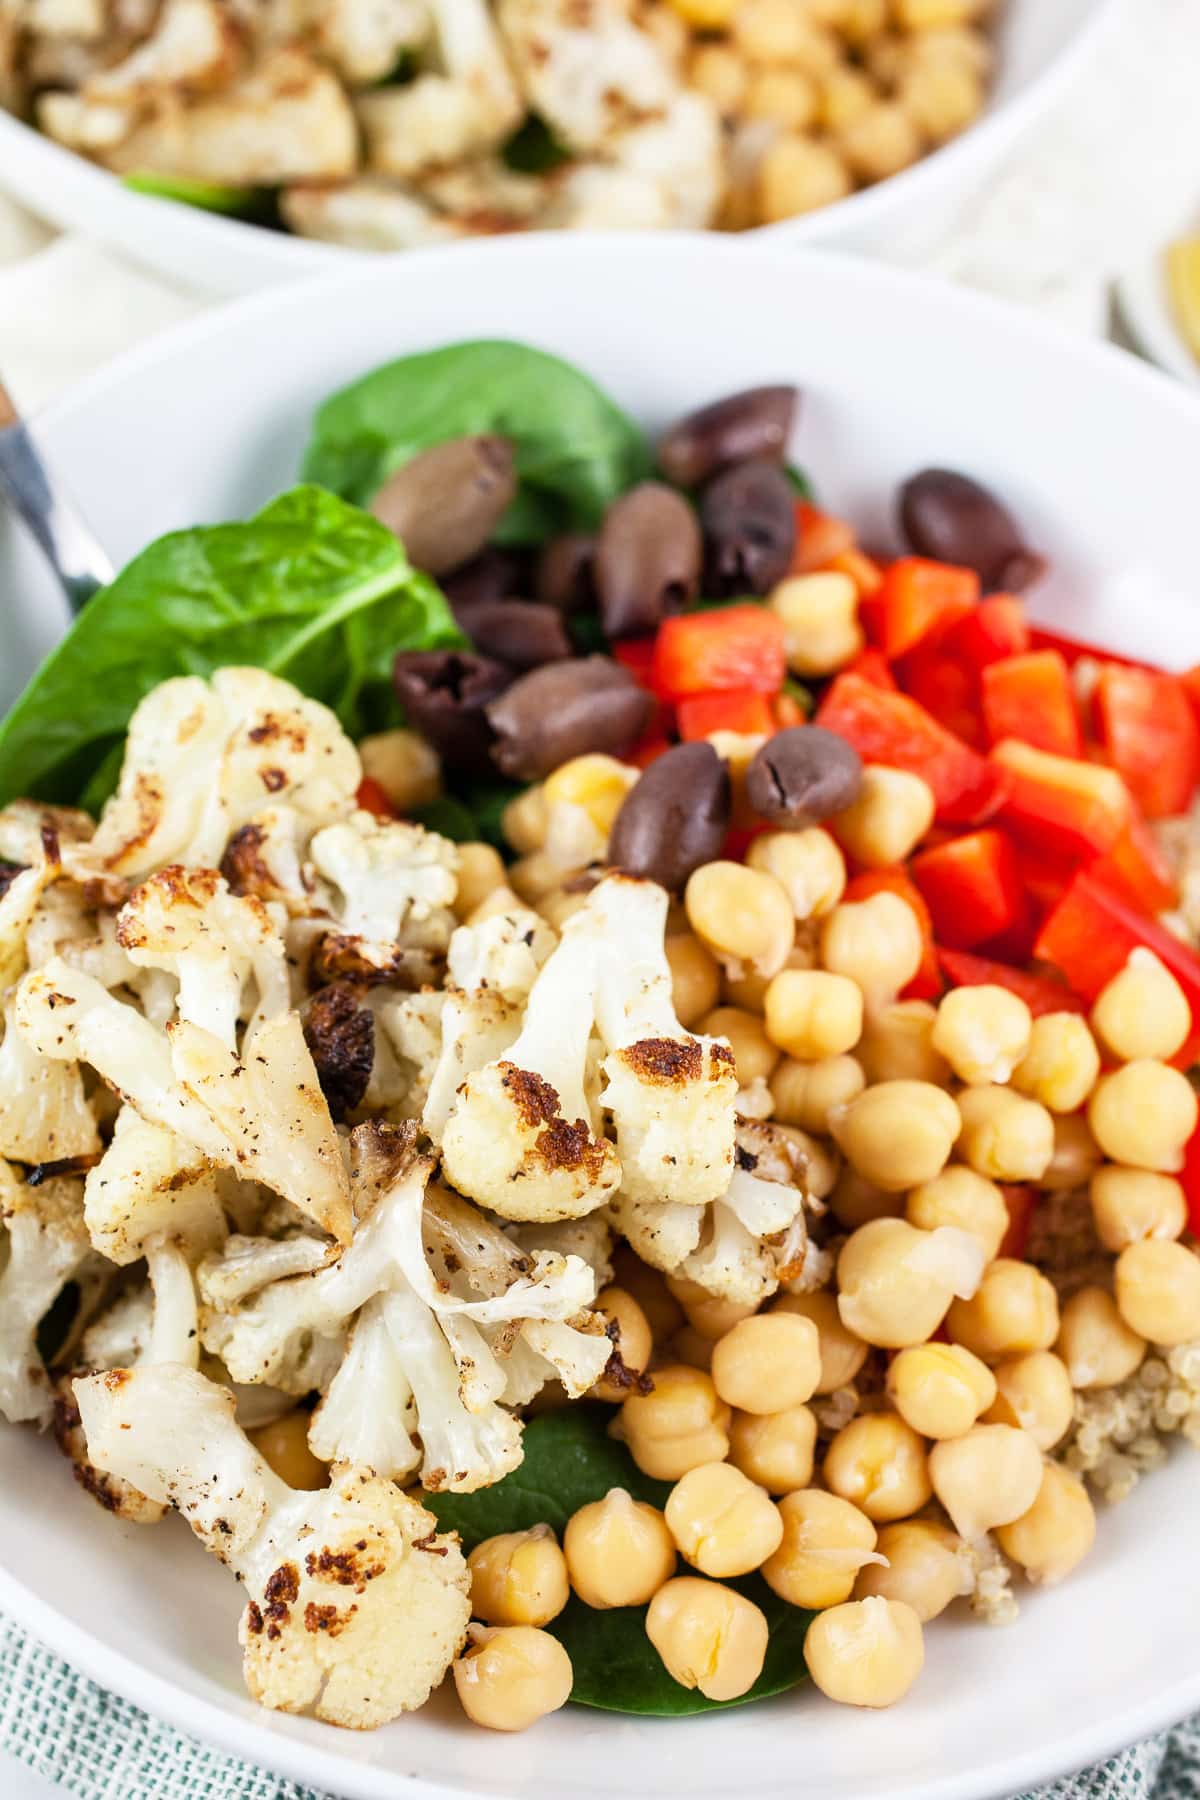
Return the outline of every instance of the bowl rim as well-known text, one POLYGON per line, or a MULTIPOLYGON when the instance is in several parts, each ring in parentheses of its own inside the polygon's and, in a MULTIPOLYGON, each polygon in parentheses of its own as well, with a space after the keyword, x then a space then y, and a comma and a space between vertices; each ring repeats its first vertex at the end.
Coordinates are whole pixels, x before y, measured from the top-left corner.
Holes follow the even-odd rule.
MULTIPOLYGON (((1050 106, 1116 18, 1122 0, 1096 0, 1069 38, 1020 91, 987 110, 961 134, 926 154, 908 168, 815 211, 735 234, 738 242, 781 240, 805 245, 871 231, 893 206, 913 202, 951 176, 954 168, 999 155, 1050 106)), ((313 274, 347 258, 369 261, 411 257, 419 251, 370 252, 304 238, 190 207, 188 228, 198 249, 207 246, 213 254, 243 252, 252 246, 265 264, 276 264, 279 276, 313 274)), ((44 158, 49 187, 74 190, 82 199, 117 207, 132 226, 135 220, 148 227, 163 201, 125 187, 115 175, 52 139, 12 113, 0 108, 0 164, 5 140, 24 145, 27 156, 44 158)), ((510 234, 521 242, 544 234, 535 232, 510 234)), ((37 204, 23 198, 21 202, 36 214, 37 204)))
MULTIPOLYGON (((690 267, 698 259, 749 259, 768 277, 795 284, 809 272, 853 288, 921 297, 922 305, 951 319, 975 316, 989 333, 998 330, 1089 369, 1103 382, 1140 390, 1190 422, 1200 442, 1200 395, 1111 343, 1078 336, 1011 303, 927 276, 822 249, 796 252, 762 242, 749 246, 706 232, 685 234, 539 234, 535 254, 550 263, 610 266, 615 255, 690 267)), ((0 1567, 0 1604, 37 1637, 90 1678, 174 1727, 299 1782, 372 1800, 400 1793, 424 1800, 465 1800, 474 1790, 348 1758, 331 1748, 271 1731, 271 1718, 227 1709, 174 1683, 111 1647, 49 1604, 12 1571, 0 1567)), ((74 412, 109 403, 129 377, 171 361, 236 326, 295 307, 326 307, 357 289, 402 281, 393 259, 363 259, 306 283, 263 290, 185 320, 95 372, 35 417, 35 430, 69 426, 74 412)), ((1200 1708, 1200 1659, 1194 1668, 1142 1703, 1108 1708, 1088 1727, 1046 1749, 1034 1747, 1015 1753, 1003 1765, 1004 1792, 1014 1793, 1096 1761, 1200 1708)), ((996 1764, 968 1775, 950 1774, 894 1790, 896 1800, 994 1800, 999 1792, 996 1764)), ((464 262, 531 257, 527 245, 476 240, 416 253, 435 278, 441 267, 458 275, 464 262)))

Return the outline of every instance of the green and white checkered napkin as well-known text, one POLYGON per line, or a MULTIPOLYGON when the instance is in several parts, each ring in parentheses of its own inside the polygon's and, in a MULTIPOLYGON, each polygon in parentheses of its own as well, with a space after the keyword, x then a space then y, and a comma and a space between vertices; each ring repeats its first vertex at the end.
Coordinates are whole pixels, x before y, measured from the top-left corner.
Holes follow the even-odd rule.
MULTIPOLYGON (((322 1796, 187 1738, 77 1674, 13 1622, 0 1617, 0 1747, 77 1800, 323 1800, 322 1796)), ((1200 1718, 1121 1753, 1104 1763, 1019 1800, 1200 1800, 1200 1718)))

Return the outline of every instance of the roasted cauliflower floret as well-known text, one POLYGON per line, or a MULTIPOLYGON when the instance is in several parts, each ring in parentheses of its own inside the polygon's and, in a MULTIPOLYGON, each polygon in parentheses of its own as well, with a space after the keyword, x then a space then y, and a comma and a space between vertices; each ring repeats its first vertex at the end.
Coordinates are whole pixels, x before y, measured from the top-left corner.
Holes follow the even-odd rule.
POLYGON ((523 0, 498 0, 496 15, 500 31, 528 104, 572 151, 583 154, 603 150, 627 126, 663 114, 678 92, 678 83, 662 50, 649 34, 638 29, 619 0, 523 0))
POLYGON ((112 1139, 98 1163, 85 1176, 83 1212, 93 1247, 118 1266, 131 1264, 147 1253, 147 1242, 162 1233, 187 1244, 197 1253, 215 1248, 226 1235, 218 1172, 210 1161, 184 1139, 140 1117, 132 1106, 124 1106, 118 1114, 112 1139))
POLYGON ((247 1602, 240 1629, 247 1686, 260 1703, 288 1712, 311 1712, 326 1722, 369 1729, 423 1704, 463 1641, 470 1611, 468 1571, 455 1538, 437 1535, 437 1521, 393 1484, 347 1466, 336 1468, 328 1490, 293 1491, 275 1476, 235 1422, 233 1395, 189 1368, 162 1366, 110 1372, 77 1381, 76 1394, 90 1458, 96 1467, 131 1482, 150 1497, 177 1506, 205 1546, 225 1561, 245 1586, 247 1602))
POLYGON ((486 0, 429 0, 435 47, 435 66, 402 86, 378 88, 358 96, 357 111, 366 138, 368 167, 376 173, 407 180, 431 167, 448 165, 499 146, 520 122, 525 110, 486 0))
POLYGON ((317 947, 316 967, 323 978, 345 973, 367 981, 428 978, 445 953, 455 921, 449 907, 456 894, 457 853, 451 842, 414 824, 380 820, 360 810, 348 820, 317 832, 308 848, 314 866, 332 890, 330 906, 337 923, 317 947))
POLYGON ((40 1054, 23 1036, 16 1026, 16 994, 9 990, 2 1004, 3 1036, 0 1040, 0 1155, 32 1166, 98 1155, 101 1146, 95 1118, 86 1098, 80 1069, 73 1060, 62 1061, 40 1054))
POLYGON ((37 1345, 37 1328, 65 1286, 89 1257, 90 1246, 83 1216, 81 1183, 72 1177, 52 1177, 33 1187, 0 1159, 0 1213, 6 1229, 6 1260, 0 1276, 0 1414, 13 1423, 31 1421, 44 1426, 52 1417, 52 1391, 37 1345))
POLYGON ((404 50, 420 47, 431 31, 430 9, 425 0, 326 0, 317 7, 315 46, 353 86, 368 86, 379 82, 391 74, 404 50))
POLYGON ((135 49, 115 63, 91 76, 84 88, 87 100, 128 104, 134 109, 139 103, 152 102, 166 89, 183 96, 223 87, 238 67, 242 47, 241 38, 225 7, 212 0, 165 0, 152 31, 135 49))

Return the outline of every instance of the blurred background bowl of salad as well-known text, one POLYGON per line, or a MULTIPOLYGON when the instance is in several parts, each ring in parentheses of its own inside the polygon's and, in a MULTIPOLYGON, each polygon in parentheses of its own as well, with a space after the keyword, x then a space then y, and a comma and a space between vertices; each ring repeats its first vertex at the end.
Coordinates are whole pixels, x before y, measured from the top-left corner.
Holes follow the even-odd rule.
MULTIPOLYGON (((92 39, 47 35, 0 46, 0 169, 7 191, 59 227, 81 231, 180 282, 209 293, 235 293, 317 272, 365 250, 417 247, 459 236, 563 227, 727 226, 789 244, 819 243, 912 261, 939 245, 1009 148, 1029 131, 1082 61, 1116 0, 640 0, 630 6, 594 0, 586 27, 568 26, 556 0, 496 0, 516 89, 497 93, 493 121, 455 121, 446 48, 471 6, 492 32, 480 0, 431 0, 420 53, 375 45, 401 75, 380 83, 370 47, 326 46, 297 65, 295 48, 257 41, 248 74, 219 27, 245 10, 208 0, 172 0, 151 37, 133 35, 113 72, 110 22, 92 39), (569 62, 588 30, 587 59, 612 70, 627 116, 608 117, 600 81, 591 82, 592 114, 580 115, 577 87, 538 77, 542 43, 569 62), (232 166, 227 146, 250 142, 252 152, 232 166), (463 153, 447 165, 443 152, 458 131, 463 153), (289 165, 299 172, 286 188, 269 185, 289 165), (440 147, 435 158, 419 149, 423 132, 440 147)), ((325 7, 322 33, 348 8, 325 7)))

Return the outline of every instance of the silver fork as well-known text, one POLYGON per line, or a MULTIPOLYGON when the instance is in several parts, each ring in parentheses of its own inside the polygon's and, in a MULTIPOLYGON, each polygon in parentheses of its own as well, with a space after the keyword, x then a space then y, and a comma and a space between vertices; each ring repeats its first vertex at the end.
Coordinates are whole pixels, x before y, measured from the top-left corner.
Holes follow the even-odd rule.
POLYGON ((47 559, 66 596, 73 612, 78 612, 92 595, 113 580, 114 571, 110 559, 74 504, 50 472, 8 392, 0 378, 0 497, 20 516, 47 559))

